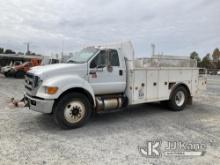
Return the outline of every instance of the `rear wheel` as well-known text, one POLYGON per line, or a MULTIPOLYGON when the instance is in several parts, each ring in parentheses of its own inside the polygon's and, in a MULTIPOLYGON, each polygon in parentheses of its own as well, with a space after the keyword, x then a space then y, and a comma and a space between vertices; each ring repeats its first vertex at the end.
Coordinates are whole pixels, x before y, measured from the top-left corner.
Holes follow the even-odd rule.
POLYGON ((186 105, 189 95, 189 94, 185 87, 181 86, 179 87, 177 87, 173 92, 170 100, 169 101, 169 106, 172 110, 176 111, 180 111, 184 109, 186 105))
POLYGON ((71 129, 80 127, 84 125, 89 119, 91 115, 91 105, 87 98, 87 97, 80 93, 69 93, 60 99, 56 106, 54 110, 54 114, 53 114, 55 122, 60 126, 65 129, 71 129))

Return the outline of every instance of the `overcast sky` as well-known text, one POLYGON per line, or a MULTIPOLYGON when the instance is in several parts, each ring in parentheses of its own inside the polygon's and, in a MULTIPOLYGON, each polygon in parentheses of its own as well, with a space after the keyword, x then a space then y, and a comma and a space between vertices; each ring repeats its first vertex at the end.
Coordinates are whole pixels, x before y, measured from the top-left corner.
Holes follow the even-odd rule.
POLYGON ((194 50, 198 51, 202 57, 215 48, 220 46, 220 0, 107 0, 15 0, 0 0, 0 47, 11 48, 17 51, 25 51, 25 47, 24 42, 31 42, 31 51, 47 54, 61 52, 63 42, 65 52, 70 52, 77 50, 82 46, 100 43, 116 42, 120 41, 131 40, 134 44, 137 56, 151 56, 151 50, 150 43, 156 43, 156 52, 163 52, 164 54, 183 55, 187 55, 194 50))

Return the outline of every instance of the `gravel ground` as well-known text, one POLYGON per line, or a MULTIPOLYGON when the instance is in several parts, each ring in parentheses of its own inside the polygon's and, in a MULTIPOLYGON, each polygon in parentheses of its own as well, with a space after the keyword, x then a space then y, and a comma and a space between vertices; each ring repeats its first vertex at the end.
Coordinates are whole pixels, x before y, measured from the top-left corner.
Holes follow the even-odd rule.
POLYGON ((56 126, 50 116, 31 111, 25 108, 13 109, 8 108, 7 102, 8 98, 12 97, 21 98, 23 94, 23 80, 7 79, 0 75, 0 164, 90 164, 182 164, 220 164, 220 96, 220 77, 214 76, 209 77, 208 86, 208 90, 201 96, 194 99, 194 104, 187 107, 183 112, 173 112, 156 104, 145 104, 131 107, 124 111, 114 113, 98 115, 91 120, 87 125, 80 129, 65 131, 56 126), (183 141, 189 143, 201 143, 206 145, 205 156, 165 156, 162 150, 162 156, 158 158, 148 158, 140 154, 137 146, 146 146, 146 140, 161 139, 163 146, 168 141, 183 141))

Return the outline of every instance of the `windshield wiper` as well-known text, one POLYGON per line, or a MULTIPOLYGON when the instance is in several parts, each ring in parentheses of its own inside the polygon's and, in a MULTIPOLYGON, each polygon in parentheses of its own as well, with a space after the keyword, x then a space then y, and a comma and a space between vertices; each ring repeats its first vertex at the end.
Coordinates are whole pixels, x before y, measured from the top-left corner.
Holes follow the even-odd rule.
POLYGON ((82 61, 78 61, 70 60, 66 63, 85 63, 82 61))
POLYGON ((73 60, 69 60, 69 61, 66 62, 68 63, 78 63, 78 62, 73 60))

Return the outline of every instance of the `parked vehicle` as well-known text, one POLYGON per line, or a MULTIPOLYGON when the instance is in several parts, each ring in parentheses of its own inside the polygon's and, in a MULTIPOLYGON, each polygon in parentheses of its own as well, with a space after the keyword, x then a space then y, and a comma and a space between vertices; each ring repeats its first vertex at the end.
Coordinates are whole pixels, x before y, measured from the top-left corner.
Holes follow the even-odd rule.
POLYGON ((217 75, 220 75, 220 71, 219 72, 218 70, 217 75))
POLYGON ((93 113, 98 113, 111 111, 126 107, 130 105, 153 102, 166 102, 173 111, 180 111, 184 109, 186 105, 192 103, 192 97, 200 93, 198 92, 206 89, 206 76, 200 76, 199 71, 194 60, 186 59, 160 57, 144 58, 134 59, 134 51, 131 42, 126 43, 89 47, 82 50, 79 55, 68 60, 69 63, 35 67, 27 72, 25 83, 25 100, 30 109, 43 113, 52 114, 56 122, 63 128, 75 128, 80 127, 86 123, 93 113))
POLYGON ((31 61, 22 63, 16 65, 10 66, 6 66, 1 69, 1 72, 7 77, 11 76, 13 77, 20 78, 24 77, 25 73, 29 70, 30 70, 31 67, 37 66, 41 64, 41 60, 37 59, 32 59, 31 61))
POLYGON ((5 66, 1 68, 1 73, 4 73, 2 74, 9 72, 13 66, 17 66, 22 64, 22 61, 14 61, 16 62, 11 62, 10 65, 5 66))
POLYGON ((59 59, 48 56, 44 56, 42 60, 41 65, 55 64, 60 63, 60 60, 59 59))
POLYGON ((209 70, 208 73, 210 75, 217 75, 217 70, 209 70))

